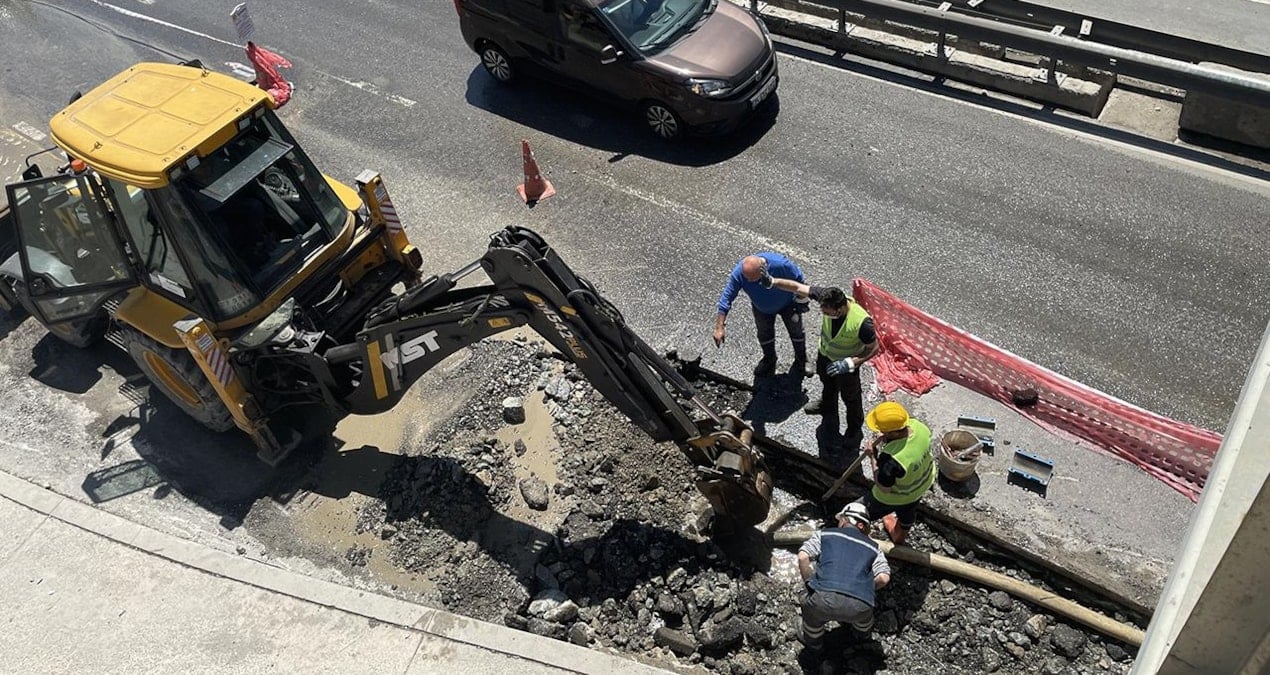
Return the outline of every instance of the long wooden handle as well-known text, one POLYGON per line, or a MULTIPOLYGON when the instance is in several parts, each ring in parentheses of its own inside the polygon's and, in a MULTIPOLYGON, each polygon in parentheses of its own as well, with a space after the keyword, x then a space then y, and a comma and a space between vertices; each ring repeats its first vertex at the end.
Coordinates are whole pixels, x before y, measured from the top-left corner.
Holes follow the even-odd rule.
POLYGON ((837 492, 848 479, 860 466, 866 454, 861 452, 858 456, 844 471, 841 475, 822 496, 820 500, 822 503, 828 499, 837 492))

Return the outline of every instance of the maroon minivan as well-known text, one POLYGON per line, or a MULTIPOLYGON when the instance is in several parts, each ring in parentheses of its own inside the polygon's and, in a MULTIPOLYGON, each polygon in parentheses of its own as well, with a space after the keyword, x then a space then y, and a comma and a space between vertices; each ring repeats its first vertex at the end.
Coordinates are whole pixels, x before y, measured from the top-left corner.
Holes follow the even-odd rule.
POLYGON ((648 128, 663 139, 675 139, 686 133, 715 134, 734 130, 775 93, 778 81, 777 66, 770 35, 760 19, 726 0, 455 0, 464 39, 480 57, 483 66, 496 80, 509 84, 523 71, 612 98, 639 110, 648 128))

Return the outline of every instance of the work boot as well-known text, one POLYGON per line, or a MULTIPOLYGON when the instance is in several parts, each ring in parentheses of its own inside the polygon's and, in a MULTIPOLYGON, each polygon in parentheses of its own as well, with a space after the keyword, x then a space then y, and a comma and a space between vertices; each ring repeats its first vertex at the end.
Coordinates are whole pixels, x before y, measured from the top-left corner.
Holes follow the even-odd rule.
POLYGON ((883 518, 884 527, 893 544, 898 546, 903 544, 908 534, 909 528, 899 523, 896 513, 888 513, 883 518))
POLYGON ((773 355, 765 355, 758 363, 755 367, 754 372, 755 377, 771 377, 775 375, 776 357, 773 355))
POLYGON ((804 412, 809 415, 823 415, 823 396, 817 396, 809 401, 803 408, 804 412))

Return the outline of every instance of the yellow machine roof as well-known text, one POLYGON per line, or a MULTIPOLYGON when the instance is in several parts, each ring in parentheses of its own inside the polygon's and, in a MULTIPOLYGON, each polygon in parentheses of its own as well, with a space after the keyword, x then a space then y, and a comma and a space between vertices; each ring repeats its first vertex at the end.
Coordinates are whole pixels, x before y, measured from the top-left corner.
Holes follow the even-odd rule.
POLYGON ((53 117, 50 126, 54 142, 73 157, 81 159, 101 173, 140 187, 153 188, 168 184, 167 171, 192 151, 216 137, 216 147, 230 139, 235 131, 232 126, 237 119, 263 102, 272 108, 274 102, 264 90, 228 76, 193 67, 159 63, 140 63, 122 72, 92 90, 53 117))

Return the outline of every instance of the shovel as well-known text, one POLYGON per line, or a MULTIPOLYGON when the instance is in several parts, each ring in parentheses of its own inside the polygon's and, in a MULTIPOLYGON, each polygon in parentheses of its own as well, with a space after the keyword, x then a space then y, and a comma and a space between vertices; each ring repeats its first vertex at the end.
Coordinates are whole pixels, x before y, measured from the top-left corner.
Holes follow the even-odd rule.
POLYGON ((866 454, 862 450, 857 457, 843 472, 840 476, 822 496, 820 500, 822 503, 834 495, 845 483, 848 479, 860 466, 866 454))

